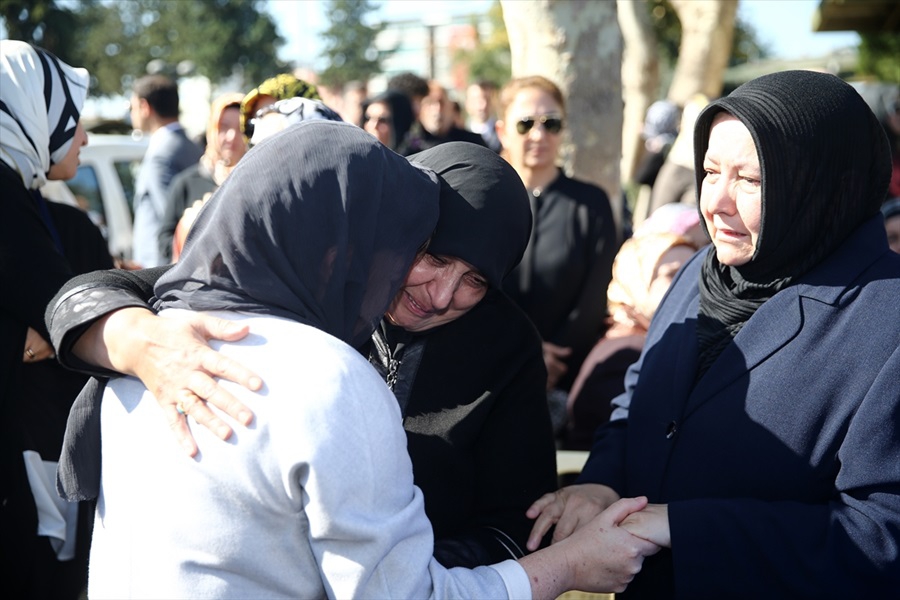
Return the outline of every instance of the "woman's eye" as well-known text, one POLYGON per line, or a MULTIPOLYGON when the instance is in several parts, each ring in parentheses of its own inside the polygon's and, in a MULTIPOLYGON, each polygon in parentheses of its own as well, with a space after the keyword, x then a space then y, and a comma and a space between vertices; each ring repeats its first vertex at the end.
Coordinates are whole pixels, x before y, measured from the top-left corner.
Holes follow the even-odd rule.
POLYGON ((447 264, 448 262, 447 260, 437 255, 429 254, 425 254, 431 263, 437 266, 442 266, 447 264))
POLYGON ((478 275, 469 274, 465 278, 468 284, 474 288, 478 289, 482 289, 488 287, 487 281, 478 275))

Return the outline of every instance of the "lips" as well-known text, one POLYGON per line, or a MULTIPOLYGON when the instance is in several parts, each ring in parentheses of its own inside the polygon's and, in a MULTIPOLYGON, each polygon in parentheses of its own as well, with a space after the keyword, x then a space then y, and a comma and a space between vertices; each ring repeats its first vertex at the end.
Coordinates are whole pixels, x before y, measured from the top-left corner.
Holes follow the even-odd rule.
POLYGON ((426 317, 431 315, 432 311, 423 307, 419 304, 416 301, 410 293, 405 291, 404 293, 406 300, 406 304, 409 311, 415 315, 419 317, 426 317))
POLYGON ((717 239, 730 240, 734 240, 746 238, 749 234, 738 231, 726 226, 718 226, 714 225, 717 239))

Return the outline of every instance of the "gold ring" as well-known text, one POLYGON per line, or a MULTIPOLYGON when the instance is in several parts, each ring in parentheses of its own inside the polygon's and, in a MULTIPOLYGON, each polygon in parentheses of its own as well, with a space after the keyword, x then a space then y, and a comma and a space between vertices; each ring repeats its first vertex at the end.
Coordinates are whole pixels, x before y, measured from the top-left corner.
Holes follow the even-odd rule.
POLYGON ((176 405, 176 411, 181 415, 186 415, 186 412, 183 401, 179 400, 176 405))
POLYGON ((25 349, 25 352, 29 359, 33 359, 35 358, 35 354, 30 346, 25 349))

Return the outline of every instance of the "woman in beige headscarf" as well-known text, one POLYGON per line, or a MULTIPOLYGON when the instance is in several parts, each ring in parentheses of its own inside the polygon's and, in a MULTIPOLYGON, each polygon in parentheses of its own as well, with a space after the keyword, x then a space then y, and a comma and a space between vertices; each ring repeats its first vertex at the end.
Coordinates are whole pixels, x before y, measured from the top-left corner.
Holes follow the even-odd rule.
POLYGON ((179 223, 184 213, 199 201, 203 201, 219 187, 248 149, 240 127, 240 108, 244 95, 240 93, 227 93, 216 98, 212 103, 206 133, 206 149, 198 164, 179 173, 170 184, 167 211, 163 218, 161 233, 161 246, 171 253, 170 259, 174 262, 178 259, 187 229, 179 223))
MULTIPOLYGON (((640 355, 652 317, 680 266, 696 251, 697 247, 688 236, 668 231, 650 231, 645 233, 640 230, 624 243, 616 257, 613 269, 613 278, 608 289, 608 309, 611 315, 609 328, 587 356, 572 387, 567 404, 568 420, 563 444, 567 450, 590 450, 593 434, 597 427, 609 419, 611 411, 610 400, 624 392, 624 375, 626 370, 640 355)), ((694 225, 698 225, 699 217, 695 210, 689 209, 694 216, 694 225)))

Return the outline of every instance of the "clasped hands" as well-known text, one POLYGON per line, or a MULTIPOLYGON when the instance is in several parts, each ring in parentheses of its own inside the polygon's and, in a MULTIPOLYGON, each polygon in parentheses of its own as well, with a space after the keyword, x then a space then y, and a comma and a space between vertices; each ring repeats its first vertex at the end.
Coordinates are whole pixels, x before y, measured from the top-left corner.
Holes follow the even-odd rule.
POLYGON ((617 493, 607 486, 596 484, 582 484, 564 487, 555 492, 546 494, 533 503, 525 514, 535 522, 526 547, 532 551, 537 550, 545 534, 555 525, 551 544, 572 544, 571 540, 575 540, 574 550, 590 565, 585 577, 577 579, 576 589, 622 592, 642 567, 644 558, 654 554, 664 547, 671 547, 667 505, 649 505, 644 497, 620 499, 617 493), (584 544, 576 540, 587 540, 584 544))

